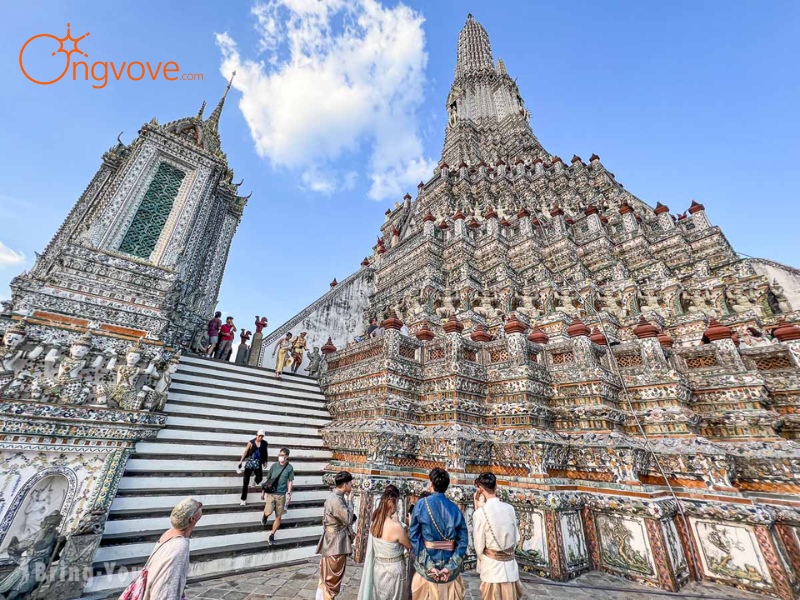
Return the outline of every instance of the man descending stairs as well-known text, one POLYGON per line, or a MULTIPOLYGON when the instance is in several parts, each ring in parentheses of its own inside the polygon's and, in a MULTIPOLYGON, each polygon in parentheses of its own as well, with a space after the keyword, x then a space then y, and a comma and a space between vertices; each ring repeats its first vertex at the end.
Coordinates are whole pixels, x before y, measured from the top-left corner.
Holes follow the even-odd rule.
POLYGON ((322 482, 322 471, 331 457, 317 431, 331 420, 315 379, 285 373, 282 380, 276 380, 271 371, 185 356, 172 382, 165 411, 168 415, 166 426, 154 440, 139 442, 128 462, 106 524, 103 539, 95 556, 94 573, 84 595, 103 596, 122 589, 140 570, 161 534, 169 527, 169 512, 181 500, 189 495, 203 503, 203 516, 192 536, 189 580, 281 565, 312 557, 321 531, 322 507, 327 491, 322 482), (264 429, 269 447, 269 466, 276 461, 280 447, 289 447, 295 474, 292 499, 275 538, 275 545, 268 545, 269 530, 260 524, 264 504, 260 499, 260 488, 251 487, 246 506, 240 506, 242 476, 235 471, 243 450, 259 429, 264 429))

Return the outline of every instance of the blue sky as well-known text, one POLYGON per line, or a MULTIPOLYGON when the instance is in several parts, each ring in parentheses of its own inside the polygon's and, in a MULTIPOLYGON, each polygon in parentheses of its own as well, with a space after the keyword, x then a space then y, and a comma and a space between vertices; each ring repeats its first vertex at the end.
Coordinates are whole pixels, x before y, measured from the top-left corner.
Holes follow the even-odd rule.
POLYGON ((342 0, 327 0, 308 14, 309 0, 277 2, 82 2, 64 0, 6 3, 0 33, 0 257, 0 298, 9 297, 8 280, 32 264, 34 252, 43 249, 100 164, 101 156, 122 130, 126 142, 153 116, 163 123, 196 112, 203 99, 216 104, 232 66, 240 71, 221 123, 223 146, 245 192, 254 191, 232 247, 218 307, 249 327, 255 314, 268 315, 272 329, 324 293, 333 278, 344 279, 370 251, 387 207, 401 199, 440 156, 446 119, 444 105, 453 74, 457 36, 469 11, 488 29, 495 57, 501 56, 521 88, 536 135, 548 150, 565 158, 597 154, 625 187, 653 206, 657 200, 682 213, 695 197, 739 252, 800 266, 795 214, 800 186, 800 82, 794 60, 800 52, 800 4, 794 2, 748 3, 518 2, 350 2, 348 15, 341 8, 342 0), (63 80, 50 86, 33 85, 22 76, 17 61, 21 45, 35 33, 63 34, 67 21, 76 35, 92 31, 82 45, 91 60, 177 61, 183 72, 204 73, 204 81, 114 81, 98 91, 84 81, 63 80), (334 85, 340 76, 349 83, 344 93, 334 85))

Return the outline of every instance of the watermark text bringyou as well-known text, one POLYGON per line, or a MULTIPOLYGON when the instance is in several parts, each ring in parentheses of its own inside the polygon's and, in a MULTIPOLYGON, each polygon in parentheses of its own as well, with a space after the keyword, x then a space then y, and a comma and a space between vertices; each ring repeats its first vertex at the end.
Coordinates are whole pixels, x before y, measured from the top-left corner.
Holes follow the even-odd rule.
POLYGON ((203 80, 203 73, 180 73, 180 67, 176 61, 159 62, 155 65, 149 61, 99 61, 89 62, 72 56, 88 58, 88 54, 79 47, 79 43, 90 35, 89 31, 78 38, 71 37, 71 24, 67 23, 67 34, 63 38, 50 34, 37 34, 25 41, 20 49, 19 60, 20 69, 28 80, 38 85, 49 85, 57 82, 70 74, 73 81, 81 80, 92 81, 92 87, 96 89, 104 88, 112 80, 128 79, 134 81, 163 79, 168 81, 189 80, 203 80), (30 65, 26 68, 25 61, 26 55, 30 59, 44 56, 45 52, 61 61, 62 55, 65 62, 63 69, 56 75, 43 76, 36 73, 36 68, 30 65), (47 48, 48 40, 51 47, 47 48))

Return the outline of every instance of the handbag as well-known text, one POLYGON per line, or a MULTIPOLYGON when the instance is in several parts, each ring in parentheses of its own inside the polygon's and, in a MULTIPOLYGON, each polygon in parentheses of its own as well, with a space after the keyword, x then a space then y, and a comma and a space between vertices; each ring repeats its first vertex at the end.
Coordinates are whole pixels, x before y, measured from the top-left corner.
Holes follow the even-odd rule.
POLYGON ((281 476, 284 471, 289 465, 288 460, 286 464, 282 469, 277 477, 271 478, 269 479, 263 484, 263 488, 266 493, 271 494, 276 493, 278 483, 281 476))
POLYGON ((261 467, 260 452, 261 448, 255 448, 254 440, 250 442, 253 444, 253 453, 248 456, 244 463, 244 468, 253 471, 258 471, 261 467), (256 457, 256 452, 258 452, 258 457, 256 457))
POLYGON ((143 600, 148 578, 148 567, 151 560, 158 550, 172 540, 182 536, 176 536, 158 546, 149 557, 145 565, 134 580, 127 586, 120 596, 118 600, 143 600))

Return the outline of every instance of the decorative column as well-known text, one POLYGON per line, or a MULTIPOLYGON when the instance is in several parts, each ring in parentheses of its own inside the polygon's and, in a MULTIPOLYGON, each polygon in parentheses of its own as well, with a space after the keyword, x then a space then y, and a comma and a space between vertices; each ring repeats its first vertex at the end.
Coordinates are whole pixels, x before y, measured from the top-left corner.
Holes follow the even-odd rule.
POLYGON ((658 218, 658 222, 663 230, 667 231, 675 228, 675 224, 669 212, 669 207, 659 202, 657 202, 654 212, 658 218))
POLYGON ((639 227, 634 210, 627 202, 623 202, 619 208, 619 212, 622 216, 623 229, 628 232, 635 232, 639 230, 639 227))
POLYGON ((489 210, 483 215, 487 225, 487 233, 490 237, 495 238, 499 236, 499 231, 498 214, 493 208, 489 208, 489 210))
POLYGON ((433 238, 435 234, 435 218, 429 211, 423 218, 423 233, 426 238, 433 238))
POLYGON ((711 225, 706 215, 704 206, 693 199, 690 208, 688 209, 690 222, 694 225, 694 230, 701 230, 710 228, 711 225))

